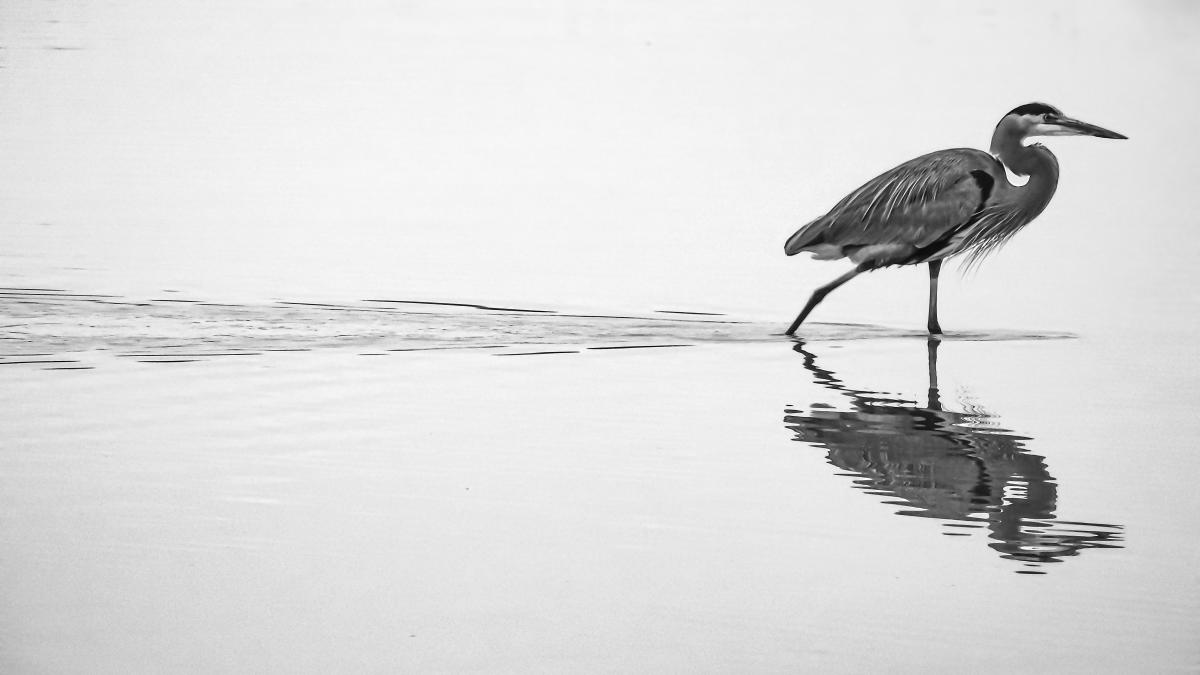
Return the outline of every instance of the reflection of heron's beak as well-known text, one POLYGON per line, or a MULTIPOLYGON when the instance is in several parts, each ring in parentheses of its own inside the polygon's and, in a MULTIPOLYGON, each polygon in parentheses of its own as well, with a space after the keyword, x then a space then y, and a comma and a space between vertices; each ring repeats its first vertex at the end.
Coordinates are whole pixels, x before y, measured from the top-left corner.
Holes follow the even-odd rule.
POLYGON ((1119 133, 1086 122, 1063 116, 1059 116, 1047 120, 1044 126, 1043 135, 1088 135, 1102 138, 1115 139, 1127 139, 1128 137, 1119 133))

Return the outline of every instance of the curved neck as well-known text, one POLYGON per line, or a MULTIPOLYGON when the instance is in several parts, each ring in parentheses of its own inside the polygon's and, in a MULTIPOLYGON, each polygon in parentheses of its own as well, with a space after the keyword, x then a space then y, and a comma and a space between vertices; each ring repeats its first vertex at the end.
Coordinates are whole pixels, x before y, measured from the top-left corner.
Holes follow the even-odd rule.
POLYGON ((1059 174, 1057 161, 1053 153, 1039 143, 1027 146, 1022 143, 1025 137, 1024 130, 1009 118, 1005 118, 997 127, 993 136, 990 151, 1014 174, 1030 177, 1024 186, 1010 186, 1013 197, 1024 212, 1032 216, 1039 214, 1049 202, 1056 189, 1059 174))

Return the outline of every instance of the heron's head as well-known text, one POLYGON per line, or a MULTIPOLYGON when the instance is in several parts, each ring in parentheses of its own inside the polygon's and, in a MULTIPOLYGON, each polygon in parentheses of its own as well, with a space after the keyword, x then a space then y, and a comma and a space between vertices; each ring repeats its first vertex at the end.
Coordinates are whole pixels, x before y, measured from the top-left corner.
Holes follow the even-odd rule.
POLYGON ((1039 136, 1088 135, 1102 138, 1117 139, 1127 139, 1124 135, 1095 125, 1065 116, 1060 110, 1048 104, 1035 102, 1019 106, 1005 115, 998 125, 998 131, 1002 128, 1023 138, 1039 136))

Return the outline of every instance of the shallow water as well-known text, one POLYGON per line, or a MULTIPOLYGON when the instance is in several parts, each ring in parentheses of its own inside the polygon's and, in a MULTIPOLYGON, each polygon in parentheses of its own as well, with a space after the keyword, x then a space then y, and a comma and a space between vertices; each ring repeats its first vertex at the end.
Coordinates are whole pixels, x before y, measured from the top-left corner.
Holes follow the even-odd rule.
POLYGON ((1143 408, 1136 425, 1121 422, 1137 387, 1095 373, 1105 345, 1063 334, 973 334, 936 340, 879 327, 813 325, 803 342, 778 336, 778 325, 707 316, 580 317, 505 308, 436 305, 383 309, 374 303, 217 305, 9 289, 3 361, 0 538, 7 553, 0 562, 6 671, 73 672, 416 670, 433 672, 551 670, 916 670, 953 659, 957 669, 994 670, 1015 657, 1057 671, 1191 668, 1200 604, 1185 588, 1194 581, 1196 499, 1186 487, 1196 461, 1187 439, 1197 423, 1169 402, 1143 408))
MULTIPOLYGON (((661 310, 644 314, 583 314, 564 311, 493 306, 462 302, 375 299, 348 303, 281 301, 268 304, 217 303, 176 297, 141 299, 55 289, 0 288, 0 314, 7 318, 0 335, 6 353, 0 354, 0 365, 78 364, 82 368, 92 355, 105 353, 141 361, 170 362, 225 356, 246 356, 273 351, 303 351, 315 349, 370 349, 362 355, 442 349, 483 349, 506 355, 532 353, 520 350, 545 345, 574 348, 567 350, 684 347, 704 343, 779 342, 782 326, 704 312, 661 310)), ((918 332, 858 324, 813 324, 803 331, 806 340, 844 340, 919 336, 918 332)), ((948 338, 972 340, 1054 339, 1070 337, 1067 333, 999 330, 949 333, 948 338)))

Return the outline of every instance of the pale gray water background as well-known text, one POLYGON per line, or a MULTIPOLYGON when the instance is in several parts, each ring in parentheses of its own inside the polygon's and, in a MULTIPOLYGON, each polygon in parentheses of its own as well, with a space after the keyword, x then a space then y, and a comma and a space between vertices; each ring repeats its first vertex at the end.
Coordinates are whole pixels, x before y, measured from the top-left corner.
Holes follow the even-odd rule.
POLYGON ((1184 3, 1008 3, 1000 10, 941 3, 828 7, 661 4, 199 4, 15 1, 0 6, 0 671, 9 672, 404 672, 1186 671, 1200 669, 1200 506, 1196 403, 1200 396, 1196 217, 1197 11, 1184 3), (915 154, 953 145, 984 146, 1000 113, 1034 98, 1131 136, 1126 143, 1051 138, 1064 175, 1050 210, 973 276, 944 276, 942 322, 951 332, 933 354, 923 335, 924 271, 896 269, 867 276, 829 298, 799 346, 778 336, 813 286, 839 273, 838 266, 782 257, 782 239, 866 178, 915 154))

